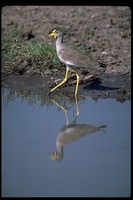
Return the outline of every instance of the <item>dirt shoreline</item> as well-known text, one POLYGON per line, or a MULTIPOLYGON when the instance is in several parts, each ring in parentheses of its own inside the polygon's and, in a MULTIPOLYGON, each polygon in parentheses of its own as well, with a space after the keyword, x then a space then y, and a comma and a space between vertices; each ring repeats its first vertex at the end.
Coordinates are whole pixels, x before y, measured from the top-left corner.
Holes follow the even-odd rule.
MULTIPOLYGON (((48 34, 51 29, 58 27, 64 30, 65 34, 64 42, 68 44, 76 44, 77 47, 84 46, 90 50, 90 56, 102 60, 107 63, 107 67, 105 73, 101 75, 99 80, 94 82, 80 85, 79 91, 79 95, 88 96, 96 99, 99 98, 115 98, 120 101, 131 100, 131 11, 129 7, 121 6, 122 7, 112 6, 7 6, 2 8, 2 35, 8 34, 11 32, 17 32, 26 35, 32 32, 35 37, 40 40, 40 39, 54 45, 54 41, 48 38, 48 34)), ((29 76, 25 75, 19 76, 7 76, 2 77, 2 84, 3 86, 15 89, 34 91, 41 90, 47 93, 50 88, 50 83, 52 84, 55 79, 59 78, 63 78, 63 74, 58 73, 45 76, 29 76)), ((65 91, 73 93, 74 91, 75 85, 73 86, 69 86, 56 91, 65 91)), ((29 39, 24 38, 24 42, 29 39)))
MULTIPOLYGON (((129 75, 126 75, 122 76, 102 76, 98 79, 90 83, 84 84, 79 85, 79 91, 78 95, 81 96, 94 99, 96 100, 100 98, 111 98, 115 99, 120 102, 124 102, 126 100, 131 100, 131 76, 129 75)), ((51 80, 51 76, 44 77, 38 76, 14 76, 10 77, 5 77, 2 82, 3 87, 6 88, 10 88, 16 91, 20 90, 21 91, 36 92, 40 91, 46 96, 50 90, 51 83, 53 83, 54 79, 51 80)), ((74 96, 75 85, 73 86, 64 86, 59 89, 58 89, 51 95, 55 94, 59 94, 62 93, 62 94, 74 96)))

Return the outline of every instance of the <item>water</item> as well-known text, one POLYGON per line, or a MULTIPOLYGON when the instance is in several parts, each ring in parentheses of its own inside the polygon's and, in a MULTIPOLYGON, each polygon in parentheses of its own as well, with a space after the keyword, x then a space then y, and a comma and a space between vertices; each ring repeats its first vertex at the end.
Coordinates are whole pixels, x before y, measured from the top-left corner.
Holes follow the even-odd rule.
POLYGON ((78 101, 66 98, 56 96, 51 100, 41 94, 31 94, 26 92, 7 90, 2 91, 2 196, 5 197, 128 197, 131 193, 131 102, 127 101, 120 103, 113 99, 99 99, 97 102, 91 99, 82 99, 78 101))

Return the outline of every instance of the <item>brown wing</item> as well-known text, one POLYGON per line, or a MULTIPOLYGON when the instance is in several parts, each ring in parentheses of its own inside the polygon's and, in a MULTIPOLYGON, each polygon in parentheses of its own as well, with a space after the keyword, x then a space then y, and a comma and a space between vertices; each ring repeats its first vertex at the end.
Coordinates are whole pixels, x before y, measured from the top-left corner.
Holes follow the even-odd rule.
POLYGON ((98 62, 90 58, 88 57, 90 56, 85 56, 81 53, 80 52, 69 47, 63 44, 62 43, 62 48, 60 50, 60 56, 61 56, 63 60, 68 61, 71 63, 73 63, 69 66, 77 67, 90 68, 88 69, 93 68, 94 68, 98 66, 99 66, 98 62))

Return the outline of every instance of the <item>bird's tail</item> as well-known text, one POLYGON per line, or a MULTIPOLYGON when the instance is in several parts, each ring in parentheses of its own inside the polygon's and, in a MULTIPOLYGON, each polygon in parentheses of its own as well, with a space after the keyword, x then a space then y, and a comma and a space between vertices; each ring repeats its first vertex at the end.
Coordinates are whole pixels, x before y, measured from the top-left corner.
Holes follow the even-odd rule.
POLYGON ((98 128, 101 129, 108 127, 105 125, 103 125, 98 128))

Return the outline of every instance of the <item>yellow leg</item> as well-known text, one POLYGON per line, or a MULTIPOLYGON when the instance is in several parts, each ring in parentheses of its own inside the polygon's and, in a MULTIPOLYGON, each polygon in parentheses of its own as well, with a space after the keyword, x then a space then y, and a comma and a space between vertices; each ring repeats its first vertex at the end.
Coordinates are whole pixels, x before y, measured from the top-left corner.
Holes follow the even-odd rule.
POLYGON ((75 92, 75 96, 77 96, 78 90, 79 80, 79 76, 76 69, 75 70, 75 71, 77 79, 75 92))
POLYGON ((64 111, 67 125, 69 124, 68 115, 67 111, 64 107, 60 105, 55 101, 52 99, 50 100, 64 111))
POLYGON ((66 71, 66 72, 64 80, 52 89, 50 90, 49 94, 59 87, 67 81, 69 68, 67 66, 66 71))
POLYGON ((78 103, 77 96, 75 96, 76 108, 76 118, 79 114, 79 108, 78 103))

